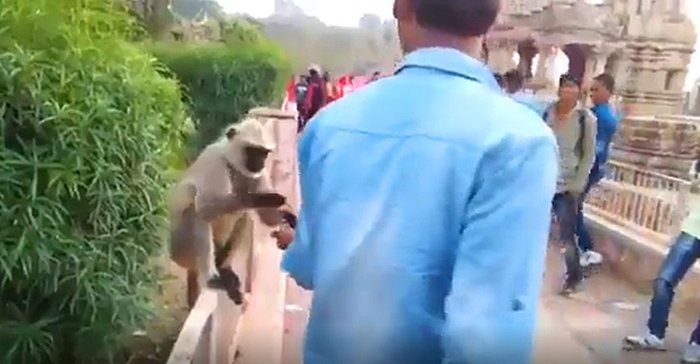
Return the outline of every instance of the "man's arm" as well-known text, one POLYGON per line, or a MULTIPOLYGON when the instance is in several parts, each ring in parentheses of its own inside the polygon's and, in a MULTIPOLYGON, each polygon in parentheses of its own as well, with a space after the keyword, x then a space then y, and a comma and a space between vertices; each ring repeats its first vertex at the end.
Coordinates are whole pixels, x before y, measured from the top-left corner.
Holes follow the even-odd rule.
POLYGON ((313 184, 315 179, 310 177, 309 165, 311 161, 313 150, 312 144, 316 137, 316 130, 319 124, 315 122, 308 125, 300 140, 298 148, 298 159, 300 172, 301 206, 295 231, 295 236, 293 242, 285 252, 282 263, 282 269, 288 272, 298 285, 305 289, 309 290, 313 290, 313 275, 315 263, 313 249, 315 245, 309 230, 309 220, 316 214, 313 210, 313 198, 312 194, 315 188, 313 184))
POLYGON ((590 172, 596 157, 597 143, 597 119, 590 111, 586 110, 586 115, 584 121, 583 139, 581 143, 581 160, 577 170, 576 177, 571 186, 571 192, 580 193, 584 191, 588 181, 590 172))
POLYGON ((446 320, 443 334, 444 364, 467 363, 492 364, 530 364, 538 299, 543 276, 550 219, 551 201, 555 191, 557 172, 556 144, 553 136, 528 139, 516 146, 509 145, 485 157, 476 189, 466 207, 461 237, 456 254, 451 289, 445 304, 446 320))

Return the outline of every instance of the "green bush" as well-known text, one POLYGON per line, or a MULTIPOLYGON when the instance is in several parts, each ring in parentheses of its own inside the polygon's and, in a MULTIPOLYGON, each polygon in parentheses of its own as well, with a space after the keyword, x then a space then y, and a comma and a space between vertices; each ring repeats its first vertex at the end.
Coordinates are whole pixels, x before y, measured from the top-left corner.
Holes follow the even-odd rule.
POLYGON ((162 252, 165 208, 164 197, 169 181, 164 171, 180 152, 187 127, 178 84, 158 74, 152 63, 152 57, 124 40, 131 37, 132 21, 123 10, 103 0, 2 0, 0 7, 0 167, 0 349, 0 364, 89 363, 112 361, 119 350, 122 336, 142 327, 153 312, 152 300, 160 273, 152 258, 162 252))
POLYGON ((232 43, 220 42, 191 44, 173 43, 159 43, 150 46, 150 50, 158 60, 167 67, 182 84, 196 125, 197 133, 192 145, 196 151, 217 138, 224 127, 241 119, 251 108, 281 101, 283 89, 290 74, 289 63, 280 49, 263 38, 254 41, 250 33, 253 28, 243 28, 247 33, 241 37, 235 35, 235 28, 227 28, 225 35, 232 43))

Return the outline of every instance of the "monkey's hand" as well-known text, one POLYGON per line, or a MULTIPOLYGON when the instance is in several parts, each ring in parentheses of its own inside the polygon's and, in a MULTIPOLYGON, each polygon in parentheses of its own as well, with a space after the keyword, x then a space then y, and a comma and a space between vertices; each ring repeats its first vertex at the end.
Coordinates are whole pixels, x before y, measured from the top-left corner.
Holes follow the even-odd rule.
POLYGON ((241 305, 243 302, 243 295, 241 291, 241 283, 237 274, 229 268, 225 267, 226 268, 219 268, 217 276, 211 278, 207 283, 209 288, 225 291, 228 297, 237 305, 241 305))
POLYGON ((278 208, 282 206, 286 203, 286 199, 284 196, 277 193, 250 193, 248 194, 238 195, 241 205, 245 208, 278 208))

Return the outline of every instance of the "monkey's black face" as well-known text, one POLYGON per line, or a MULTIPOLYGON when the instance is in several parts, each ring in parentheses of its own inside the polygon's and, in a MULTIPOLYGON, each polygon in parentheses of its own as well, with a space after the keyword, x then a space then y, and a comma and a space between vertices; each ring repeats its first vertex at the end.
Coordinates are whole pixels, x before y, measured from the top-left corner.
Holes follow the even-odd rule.
POLYGON ((266 159, 270 152, 268 149, 257 146, 247 146, 244 148, 245 158, 245 166, 250 172, 255 173, 262 171, 265 166, 266 159))

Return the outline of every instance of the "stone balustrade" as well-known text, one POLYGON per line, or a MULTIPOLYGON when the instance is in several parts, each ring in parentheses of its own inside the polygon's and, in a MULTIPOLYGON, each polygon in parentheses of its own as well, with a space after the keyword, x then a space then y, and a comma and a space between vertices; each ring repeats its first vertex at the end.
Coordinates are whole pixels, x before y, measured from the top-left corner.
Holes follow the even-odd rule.
POLYGON ((626 184, 625 188, 636 188, 655 189, 663 191, 680 191, 689 184, 686 180, 674 177, 657 172, 636 167, 632 165, 616 161, 610 161, 607 165, 607 172, 606 179, 612 182, 626 184))
POLYGON ((586 200, 586 212, 597 216, 603 219, 627 229, 632 233, 658 243, 666 244, 670 237, 678 233, 683 219, 687 214, 690 196, 690 183, 687 181, 636 167, 632 165, 611 161, 609 166, 610 170, 608 176, 593 189, 586 200))

